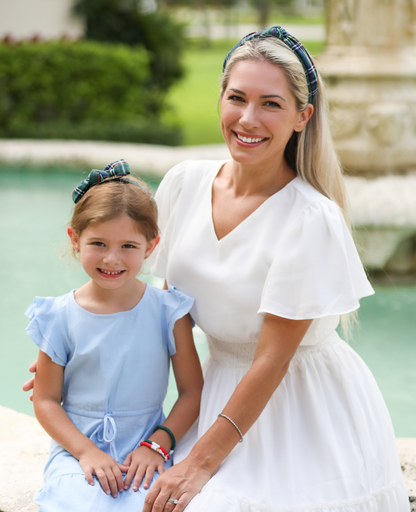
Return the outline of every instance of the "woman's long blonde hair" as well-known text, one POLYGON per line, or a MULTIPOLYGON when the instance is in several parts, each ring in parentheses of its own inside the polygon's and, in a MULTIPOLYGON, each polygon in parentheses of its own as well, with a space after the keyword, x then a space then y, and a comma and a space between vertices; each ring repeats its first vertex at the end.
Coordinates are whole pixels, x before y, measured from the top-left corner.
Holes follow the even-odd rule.
MULTIPOLYGON (((323 83, 318 71, 318 89, 314 103, 314 111, 305 128, 300 132, 294 132, 285 149, 285 157, 287 162, 300 177, 329 199, 333 200, 340 208, 348 227, 350 228, 348 203, 345 185, 339 161, 336 154, 330 131, 328 117, 328 108, 323 83)), ((236 49, 232 54, 221 78, 220 99, 227 88, 231 72, 236 64, 245 60, 268 62, 277 66, 285 72, 290 90, 296 101, 296 107, 299 112, 304 111, 308 104, 308 86, 305 73, 301 63, 292 50, 277 38, 270 37, 262 39, 252 39, 236 49)), ((344 334, 349 339, 353 325, 357 319, 356 312, 341 316, 341 323, 344 334)))
MULTIPOLYGON (((318 90, 314 103, 314 112, 302 132, 294 132, 285 149, 285 157, 287 162, 300 177, 324 195, 338 204, 348 224, 348 209, 345 186, 339 162, 334 147, 329 127, 323 82, 318 73, 318 90)), ((228 85, 231 72, 237 63, 246 60, 269 62, 277 66, 285 72, 290 90, 296 101, 297 110, 301 112, 305 110, 308 104, 308 86, 304 70, 299 60, 291 49, 278 39, 270 37, 262 39, 254 39, 246 42, 234 51, 229 60, 221 79, 221 86, 220 97, 221 99, 228 85)))

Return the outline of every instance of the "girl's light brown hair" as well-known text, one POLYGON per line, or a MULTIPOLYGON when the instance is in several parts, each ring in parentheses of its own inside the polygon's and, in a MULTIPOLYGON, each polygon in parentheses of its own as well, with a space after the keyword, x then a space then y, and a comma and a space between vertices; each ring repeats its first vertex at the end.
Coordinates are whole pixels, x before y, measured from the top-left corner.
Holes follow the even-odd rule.
POLYGON ((158 213, 156 204, 145 184, 140 180, 130 175, 127 180, 136 182, 139 186, 113 179, 109 179, 90 188, 80 200, 76 203, 70 224, 75 233, 79 236, 91 225, 112 220, 122 215, 128 215, 137 225, 137 230, 144 235, 147 241, 151 241, 157 237, 159 232, 157 222, 158 213))

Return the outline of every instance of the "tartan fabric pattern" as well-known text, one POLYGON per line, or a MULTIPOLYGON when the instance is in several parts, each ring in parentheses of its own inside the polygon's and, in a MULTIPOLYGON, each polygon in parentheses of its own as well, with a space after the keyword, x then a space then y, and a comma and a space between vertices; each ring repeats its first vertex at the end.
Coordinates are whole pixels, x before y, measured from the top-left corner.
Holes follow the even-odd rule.
POLYGON ((96 185, 101 184, 107 181, 117 181, 136 185, 149 195, 151 194, 148 190, 137 182, 125 178, 130 174, 130 169, 128 164, 123 158, 107 165, 103 170, 99 170, 93 169, 86 178, 77 185, 73 191, 72 196, 74 203, 78 202, 90 188, 96 185))
POLYGON ((254 39, 262 39, 270 37, 274 37, 277 38, 287 45, 295 54, 301 63, 304 69, 308 85, 309 96, 308 99, 309 103, 313 104, 315 99, 318 88, 318 78, 315 65, 310 55, 301 42, 283 28, 277 25, 267 30, 250 33, 241 39, 229 52, 225 58, 223 66, 223 72, 233 52, 247 41, 254 39))

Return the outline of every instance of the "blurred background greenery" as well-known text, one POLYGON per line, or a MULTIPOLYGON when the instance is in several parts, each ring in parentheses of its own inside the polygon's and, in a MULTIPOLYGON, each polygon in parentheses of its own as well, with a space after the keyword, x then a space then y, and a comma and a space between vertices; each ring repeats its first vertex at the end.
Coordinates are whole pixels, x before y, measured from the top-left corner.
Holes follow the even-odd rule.
MULTIPOLYGON (((7 35, 0 44, 0 138, 19 138, 101 140, 179 145, 190 145, 222 142, 217 111, 218 83, 224 56, 241 36, 234 35, 237 27, 247 32, 272 24, 317 25, 323 22, 322 0, 174 0, 118 0, 75 0, 71 5, 71 14, 83 23, 83 37, 49 41, 40 35, 20 40, 7 35)), ((305 42, 313 55, 323 49, 323 41, 305 42)))

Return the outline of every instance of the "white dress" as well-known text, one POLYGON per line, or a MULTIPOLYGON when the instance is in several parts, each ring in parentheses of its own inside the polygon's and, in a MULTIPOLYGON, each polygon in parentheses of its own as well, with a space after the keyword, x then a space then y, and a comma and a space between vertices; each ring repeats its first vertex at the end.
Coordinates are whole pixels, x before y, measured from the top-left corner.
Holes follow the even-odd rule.
POLYGON ((210 354, 204 364, 205 379, 199 420, 177 445, 175 463, 184 458, 195 443, 214 422, 251 364, 265 312, 292 319, 314 319, 291 363, 288 372, 256 422, 219 468, 212 478, 187 507, 186 512, 407 512, 409 507, 406 489, 402 480, 391 420, 374 378, 362 360, 335 332, 340 315, 358 309, 360 298, 373 293, 361 264, 355 247, 338 207, 298 177, 267 200, 229 234, 218 241, 212 219, 212 184, 224 161, 189 161, 176 166, 166 175, 157 192, 162 239, 151 271, 195 299, 190 315, 206 334, 210 354))

